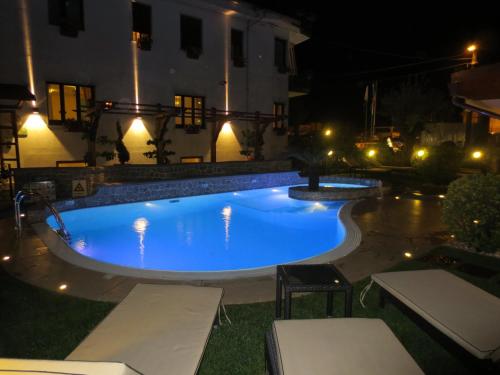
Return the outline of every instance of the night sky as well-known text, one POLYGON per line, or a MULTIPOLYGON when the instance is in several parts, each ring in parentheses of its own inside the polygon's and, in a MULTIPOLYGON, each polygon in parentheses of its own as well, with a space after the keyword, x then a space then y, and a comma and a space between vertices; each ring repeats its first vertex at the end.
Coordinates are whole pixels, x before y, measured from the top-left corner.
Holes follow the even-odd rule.
POLYGON ((309 16, 315 20, 310 29, 311 40, 297 47, 297 61, 301 74, 312 75, 312 92, 308 99, 302 100, 296 105, 300 116, 313 120, 322 120, 345 123, 359 128, 363 121, 363 94, 366 83, 376 79, 379 83, 379 97, 402 81, 408 79, 408 74, 422 73, 429 85, 440 89, 446 94, 451 71, 463 69, 466 55, 465 48, 472 43, 478 43, 480 65, 500 61, 500 21, 494 17, 493 3, 476 1, 463 6, 456 2, 450 3, 447 7, 437 8, 438 1, 428 3, 418 2, 399 2, 397 6, 382 6, 379 1, 368 7, 361 2, 351 2, 352 6, 342 7, 342 2, 311 0, 307 1, 285 0, 254 0, 253 3, 299 18, 309 16), (401 65, 409 66, 392 69, 387 69, 401 65), (433 63, 428 60, 441 59, 433 63))

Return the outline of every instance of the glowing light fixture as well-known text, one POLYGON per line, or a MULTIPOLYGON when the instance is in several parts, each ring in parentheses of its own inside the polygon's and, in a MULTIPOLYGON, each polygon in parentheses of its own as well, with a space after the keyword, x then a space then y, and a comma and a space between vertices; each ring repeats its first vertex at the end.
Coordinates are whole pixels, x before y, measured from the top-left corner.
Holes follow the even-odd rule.
POLYGON ((230 122, 225 122, 227 123, 224 123, 221 129, 221 134, 223 135, 227 135, 232 133, 233 131, 230 122))
POLYGON ((479 150, 475 150, 477 151, 473 151, 471 155, 473 159, 478 160, 482 158, 483 156, 483 152, 479 150))
POLYGON ((6 262, 11 260, 11 256, 7 255, 5 256, 4 257, 3 255, 2 260, 6 262))
POLYGON ((58 290, 60 291, 64 291, 67 290, 68 286, 67 284, 61 284, 58 286, 58 290))
POLYGON ((374 158, 376 154, 376 150, 375 149, 371 149, 367 151, 367 156, 370 158, 374 158))
POLYGON ((476 44, 472 44, 468 46, 466 50, 472 54, 471 59, 470 65, 476 65, 478 62, 477 54, 477 50, 478 48, 476 44))
POLYGON ((330 136, 332 134, 332 130, 330 129, 326 129, 324 133, 326 137, 327 136, 330 136))
POLYGON ((339 284, 341 282, 337 279, 335 279, 334 282, 335 284, 339 284))
POLYGON ((417 149, 416 155, 418 158, 423 159, 427 154, 427 150, 425 149, 419 149, 418 151, 417 149))
POLYGON ((400 196, 395 196, 396 201, 397 200, 400 200, 400 196))
POLYGON ((329 150, 327 154, 327 155, 331 157, 332 155, 333 157, 334 151, 333 150, 329 150))
POLYGON ((141 117, 139 116, 133 120, 133 121, 131 125, 130 130, 134 132, 135 133, 140 133, 146 131, 144 123, 141 117))
POLYGON ((454 239, 456 237, 454 236, 456 235, 452 234, 449 236, 454 239))
POLYGON ((43 129, 47 126, 46 125, 43 119, 40 114, 39 115, 38 109, 34 109, 32 113, 28 116, 23 126, 28 130, 38 130, 43 129))
POLYGON ((386 141, 389 148, 393 148, 393 143, 390 137, 388 137, 386 141))
POLYGON ((473 221, 474 224, 479 224, 480 222, 480 221, 476 219, 474 220, 473 221))
POLYGON ((413 195, 418 196, 423 196, 423 194, 417 191, 418 192, 413 192, 413 195))
POLYGON ((407 258, 412 258, 413 254, 411 252, 407 251, 405 253, 404 251, 404 256, 407 258))
POLYGON ((444 199, 445 197, 445 195, 441 194, 437 196, 441 199, 444 199))

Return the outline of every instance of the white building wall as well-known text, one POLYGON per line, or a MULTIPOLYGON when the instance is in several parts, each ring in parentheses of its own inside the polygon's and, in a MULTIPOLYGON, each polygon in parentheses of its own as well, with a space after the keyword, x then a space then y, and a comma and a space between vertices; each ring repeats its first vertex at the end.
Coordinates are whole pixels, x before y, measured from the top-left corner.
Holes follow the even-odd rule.
MULTIPOLYGON (((139 50, 131 40, 132 20, 131 2, 127 0, 84 0, 84 17, 85 29, 75 38, 60 35, 58 26, 49 25, 47 0, 11 0, 0 2, 0 36, 3 53, 0 62, 0 83, 26 84, 33 87, 37 99, 36 104, 46 125, 27 129, 27 137, 20 139, 22 166, 54 166, 57 160, 81 160, 86 150, 86 142, 81 140, 81 133, 68 131, 62 126, 47 126, 47 82, 56 82, 95 86, 96 100, 135 102, 137 98, 142 103, 173 105, 174 94, 205 96, 205 108, 225 109, 227 80, 229 110, 272 113, 273 102, 284 102, 288 108, 288 75, 278 73, 274 65, 274 37, 288 39, 292 28, 278 27, 264 21, 258 22, 240 14, 226 15, 210 2, 191 0, 145 0, 141 2, 152 6, 152 47, 150 51, 139 50), (180 48, 180 17, 181 13, 203 19, 203 52, 198 60, 189 59, 180 48), (244 68, 234 68, 230 56, 230 32, 232 26, 245 32, 245 56, 248 62, 244 68)), ((151 148, 145 144, 153 132, 154 118, 144 117, 145 129, 130 129, 134 116, 116 116, 111 114, 102 116, 99 134, 116 139, 115 122, 120 119, 125 134, 125 143, 131 154, 131 163, 154 163, 142 155, 151 148)), ((204 161, 210 161, 210 123, 197 134, 188 134, 182 129, 176 129, 173 120, 169 124, 168 137, 172 139, 171 149, 177 153, 171 157, 171 162, 178 162, 182 156, 203 156, 204 161)), ((241 130, 250 124, 232 124, 233 133, 223 132, 217 143, 218 161, 244 160, 240 154, 241 130)), ((265 136, 264 156, 268 159, 281 158, 285 153, 287 137, 277 135, 269 126, 265 136)), ((21 116, 20 123, 26 129, 25 121, 31 110, 30 105, 25 105, 26 113, 21 116)), ((225 2, 213 1, 217 5, 225 2)))

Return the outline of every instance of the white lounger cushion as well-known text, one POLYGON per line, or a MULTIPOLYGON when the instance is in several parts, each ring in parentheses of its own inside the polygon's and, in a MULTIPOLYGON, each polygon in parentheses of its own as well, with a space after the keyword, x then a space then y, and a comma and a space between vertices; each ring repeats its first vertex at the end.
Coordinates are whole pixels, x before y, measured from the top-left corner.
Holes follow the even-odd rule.
POLYGON ((219 288, 212 288, 172 285, 151 285, 139 284, 130 293, 66 359, 74 360, 115 361, 126 363, 144 375, 170 374, 177 375, 193 375, 197 372, 224 291, 219 288))
POLYGON ((500 359, 500 299, 443 270, 421 270, 417 271, 389 272, 372 275, 372 279, 383 288, 438 329, 476 357, 481 359, 490 358, 494 361, 500 359))
POLYGON ((69 361, 41 360, 15 359, 0 358, 0 375, 17 375, 21 374, 26 375, 50 375, 55 374, 74 375, 141 375, 123 363, 99 362, 69 361))
POLYGON ((314 374, 329 375, 361 375, 365 374, 378 375, 424 374, 384 322, 379 319, 343 318, 328 319, 286 320, 275 321, 273 325, 273 333, 278 355, 278 365, 282 375, 310 375, 314 374))

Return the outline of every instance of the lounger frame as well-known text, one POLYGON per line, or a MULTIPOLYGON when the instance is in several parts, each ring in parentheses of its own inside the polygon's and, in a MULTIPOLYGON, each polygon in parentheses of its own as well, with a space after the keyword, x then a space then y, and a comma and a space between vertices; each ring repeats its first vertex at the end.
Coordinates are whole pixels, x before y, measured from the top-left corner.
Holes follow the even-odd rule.
POLYGON ((403 313, 409 317, 415 324, 459 360, 467 367, 475 371, 481 371, 480 374, 495 374, 498 370, 498 364, 494 364, 490 359, 483 360, 479 359, 474 356, 461 346, 424 319, 424 318, 402 302, 387 290, 378 284, 379 290, 379 307, 384 308, 387 302, 391 302, 396 307, 403 313))

